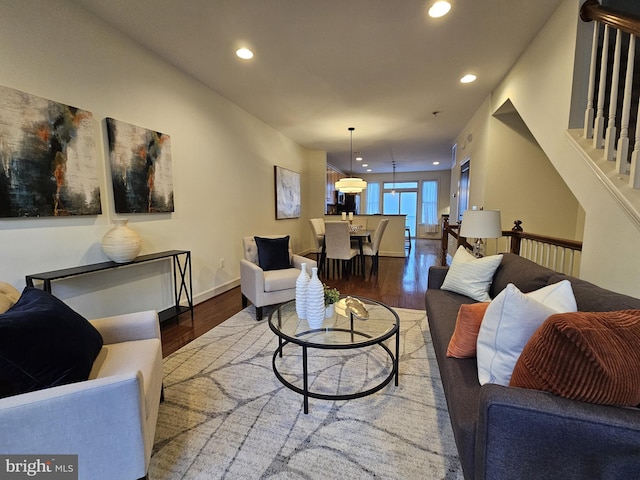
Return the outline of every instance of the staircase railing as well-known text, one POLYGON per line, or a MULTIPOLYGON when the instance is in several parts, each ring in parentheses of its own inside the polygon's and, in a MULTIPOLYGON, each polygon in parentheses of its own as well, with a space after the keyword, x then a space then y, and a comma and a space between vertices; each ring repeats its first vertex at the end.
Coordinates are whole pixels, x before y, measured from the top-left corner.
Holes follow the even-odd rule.
MULTIPOLYGON (((521 220, 515 220, 512 230, 502 231, 502 237, 496 246, 497 251, 514 253, 541 265, 567 275, 577 276, 579 272, 580 257, 582 249, 582 242, 568 239, 564 239, 524 232, 521 220), (498 247, 502 241, 504 249, 498 247)), ((442 232, 441 245, 442 251, 441 264, 446 266, 449 241, 450 236, 456 239, 456 248, 461 245, 471 250, 473 248, 466 238, 459 235, 460 224, 449 224, 448 216, 444 215, 442 221, 442 232)))
POLYGON ((597 0, 588 0, 581 6, 580 17, 585 22, 594 22, 589 80, 583 134, 586 139, 592 139, 594 149, 602 149, 604 160, 615 162, 615 172, 619 175, 629 175, 628 182, 631 188, 640 188, 640 167, 638 163, 640 155, 640 89, 634 86, 634 69, 640 68, 639 62, 635 61, 636 47, 636 39, 640 34, 640 17, 601 6, 597 0), (626 50, 627 58, 624 68, 624 82, 622 91, 620 87, 620 76, 623 71, 623 63, 621 59, 623 48, 626 50), (630 132, 635 130, 633 151, 630 150, 630 132), (615 34, 615 45, 611 51, 611 38, 615 34), (635 112, 635 122, 631 119, 635 112), (608 58, 611 53, 614 59, 608 58))

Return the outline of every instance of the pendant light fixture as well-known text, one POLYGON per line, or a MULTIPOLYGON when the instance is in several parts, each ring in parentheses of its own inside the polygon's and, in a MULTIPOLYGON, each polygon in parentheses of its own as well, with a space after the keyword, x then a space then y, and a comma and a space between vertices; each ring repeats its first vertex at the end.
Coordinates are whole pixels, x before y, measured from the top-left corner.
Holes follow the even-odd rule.
POLYGON ((360 178, 354 178, 353 175, 352 165, 353 159, 353 131, 356 129, 353 127, 349 127, 348 130, 350 131, 351 139, 350 151, 351 155, 350 160, 350 176, 347 178, 343 178, 336 182, 335 185, 336 190, 342 193, 360 193, 367 188, 367 182, 360 178))
POLYGON ((392 193, 391 191, 392 196, 395 196, 396 192, 395 190, 396 184, 396 164, 395 160, 392 160, 393 174, 393 182, 392 193))

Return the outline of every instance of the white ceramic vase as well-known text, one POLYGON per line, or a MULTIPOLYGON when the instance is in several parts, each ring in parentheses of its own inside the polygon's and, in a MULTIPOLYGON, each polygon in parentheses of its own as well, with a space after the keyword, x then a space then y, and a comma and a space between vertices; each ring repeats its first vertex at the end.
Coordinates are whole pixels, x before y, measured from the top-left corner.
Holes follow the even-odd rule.
POLYGON ((103 251, 108 258, 114 262, 119 263, 126 263, 131 261, 137 257, 141 249, 142 243, 139 235, 134 230, 127 226, 128 219, 124 218, 113 219, 115 226, 104 235, 101 243, 103 251))
POLYGON ((307 306, 307 322, 311 328, 321 328, 325 317, 324 292, 324 288, 322 283, 318 277, 317 267, 312 267, 312 275, 307 288, 307 296, 306 300, 307 306))
POLYGON ((333 304, 328 305, 325 310, 325 318, 331 318, 334 316, 335 312, 335 303, 331 303, 333 304))
POLYGON ((295 302, 296 300, 296 313, 299 319, 303 319, 303 320, 307 318, 307 288, 310 281, 309 275, 306 269, 307 264, 302 262, 301 267, 301 271, 297 278, 296 283, 295 302))

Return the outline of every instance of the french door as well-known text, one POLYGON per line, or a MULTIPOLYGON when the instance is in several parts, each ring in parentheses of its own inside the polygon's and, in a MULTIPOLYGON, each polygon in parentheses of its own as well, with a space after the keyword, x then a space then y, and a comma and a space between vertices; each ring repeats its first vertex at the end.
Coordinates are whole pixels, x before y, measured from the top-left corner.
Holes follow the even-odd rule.
POLYGON ((415 238, 417 231, 417 209, 418 199, 417 182, 404 182, 393 184, 393 185, 385 183, 385 190, 383 194, 383 214, 387 215, 402 214, 406 215, 405 228, 410 228, 411 236, 415 238))

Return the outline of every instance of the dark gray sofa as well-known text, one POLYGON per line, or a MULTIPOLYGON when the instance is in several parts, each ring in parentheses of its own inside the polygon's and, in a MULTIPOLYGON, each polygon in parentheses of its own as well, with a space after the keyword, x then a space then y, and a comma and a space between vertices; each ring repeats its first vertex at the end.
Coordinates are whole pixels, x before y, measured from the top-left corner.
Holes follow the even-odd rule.
MULTIPOLYGON (((466 479, 509 480, 540 479, 640 479, 640 409, 597 405, 566 399, 544 392, 490 384, 479 386, 476 358, 459 359, 446 357, 447 346, 454 330, 457 314, 461 303, 475 303, 468 297, 439 289, 447 273, 447 267, 431 267, 425 299, 431 338, 435 351, 460 459, 466 479)), ((493 298, 510 282, 526 293, 567 278, 571 281, 579 311, 605 311, 640 308, 640 299, 612 292, 582 280, 560 274, 513 254, 505 254, 494 276, 489 295, 493 298)))

